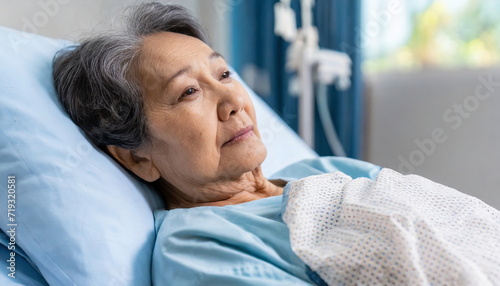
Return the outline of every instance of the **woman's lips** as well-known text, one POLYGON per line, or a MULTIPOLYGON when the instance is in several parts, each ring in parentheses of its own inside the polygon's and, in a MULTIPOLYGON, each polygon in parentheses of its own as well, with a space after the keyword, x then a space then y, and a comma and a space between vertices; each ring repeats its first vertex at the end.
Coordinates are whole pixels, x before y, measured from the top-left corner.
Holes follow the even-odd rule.
POLYGON ((251 125, 241 129, 235 133, 231 139, 223 144, 223 146, 234 143, 242 141, 247 139, 254 135, 253 129, 253 125, 251 125))

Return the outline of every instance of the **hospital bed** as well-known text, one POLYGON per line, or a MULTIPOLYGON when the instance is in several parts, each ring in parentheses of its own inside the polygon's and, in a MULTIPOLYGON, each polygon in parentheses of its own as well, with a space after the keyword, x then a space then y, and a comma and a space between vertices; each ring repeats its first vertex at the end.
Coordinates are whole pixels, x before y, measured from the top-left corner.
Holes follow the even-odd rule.
MULTIPOLYGON (((137 180, 92 144, 72 122, 57 99, 52 80, 52 58, 58 50, 73 43, 67 41, 49 38, 0 27, 0 176, 1 180, 0 205, 0 285, 150 285, 151 255, 155 238, 153 211, 164 207, 159 197, 147 186, 137 180)), ((268 155, 263 165, 263 172, 268 176, 291 163, 317 156, 256 94, 246 87, 255 105, 262 139, 268 150, 268 155)))
MULTIPOLYGON (((156 235, 153 212, 164 207, 160 198, 149 186, 138 180, 91 143, 71 120, 59 102, 52 81, 52 60, 57 51, 72 44, 71 42, 34 35, 0 27, 0 181, 0 285, 152 285, 151 264, 156 235)), ((285 178, 290 164, 317 156, 264 102, 245 86, 254 103, 262 139, 268 150, 268 156, 263 164, 263 172, 267 176, 285 178)), ((343 166, 336 169, 355 178, 379 170, 377 166, 347 158, 327 158, 343 166), (364 174, 355 174, 362 169, 364 174)), ((301 173, 302 177, 323 173, 331 176, 332 169, 315 172, 312 165, 310 173, 301 173)), ((202 256, 192 252, 182 253, 188 256, 189 264, 202 256)), ((467 197, 468 206, 478 205, 477 199, 467 197)), ((235 278, 234 273, 226 271, 223 277, 235 278)), ((227 233, 231 238, 241 242, 240 237, 227 233)), ((255 246, 246 244, 231 251, 255 246)), ((216 240, 217 232, 209 238, 216 240)), ((484 235, 485 239, 498 237, 484 235)), ((289 285, 282 279, 280 285, 289 285)), ((322 158, 311 160, 321 163, 322 158)), ((323 228, 308 228, 316 231, 323 228)), ((272 196, 271 200, 282 200, 272 196)), ((281 207, 281 201, 274 206, 281 207)))

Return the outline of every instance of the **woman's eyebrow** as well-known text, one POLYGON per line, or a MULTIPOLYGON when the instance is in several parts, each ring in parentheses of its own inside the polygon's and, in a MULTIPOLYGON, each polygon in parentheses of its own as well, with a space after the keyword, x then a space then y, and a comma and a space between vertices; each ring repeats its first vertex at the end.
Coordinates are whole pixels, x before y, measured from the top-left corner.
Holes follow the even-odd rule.
MULTIPOLYGON (((179 70, 169 78, 166 80, 164 85, 165 89, 169 86, 169 85, 175 78, 180 76, 190 71, 191 70, 191 66, 188 66, 184 67, 179 70)), ((219 53, 214 51, 214 52, 211 53, 208 58, 210 61, 216 59, 221 58, 225 58, 219 53)))
POLYGON ((211 53, 209 57, 210 61, 211 60, 219 58, 225 58, 219 53, 214 51, 214 52, 211 53))

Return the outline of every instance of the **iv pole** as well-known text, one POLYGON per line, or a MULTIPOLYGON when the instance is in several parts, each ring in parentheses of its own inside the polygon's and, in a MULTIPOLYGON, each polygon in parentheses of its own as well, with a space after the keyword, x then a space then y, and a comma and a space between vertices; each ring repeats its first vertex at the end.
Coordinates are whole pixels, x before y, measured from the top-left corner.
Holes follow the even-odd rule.
MULTIPOLYGON (((319 48, 318 32, 312 22, 312 9, 314 4, 314 0, 301 0, 301 6, 302 28, 297 31, 295 20, 295 13, 290 6, 290 0, 282 0, 275 4, 275 33, 292 43, 287 52, 287 68, 298 73, 300 80, 299 119, 299 134, 302 138, 310 147, 314 148, 314 84, 316 81, 324 85, 335 83, 338 90, 346 90, 350 85, 349 78, 351 74, 351 60, 347 54, 319 48)), ((330 146, 335 155, 345 156, 345 153, 337 137, 335 130, 325 130, 330 146)), ((324 127, 333 128, 333 123, 328 110, 327 116, 321 114, 324 127), (324 120, 330 121, 325 124, 324 120)), ((320 110, 324 111, 325 107, 320 110)))

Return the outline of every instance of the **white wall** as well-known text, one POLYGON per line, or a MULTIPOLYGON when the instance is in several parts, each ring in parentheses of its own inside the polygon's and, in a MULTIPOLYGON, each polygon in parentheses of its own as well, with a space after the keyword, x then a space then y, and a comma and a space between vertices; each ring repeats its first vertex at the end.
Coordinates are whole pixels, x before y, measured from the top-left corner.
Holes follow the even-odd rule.
MULTIPOLYGON (((0 0, 0 25, 24 31, 31 32, 51 37, 77 40, 84 36, 90 35, 94 32, 107 28, 111 24, 119 20, 119 16, 125 8, 131 5, 151 1, 123 0, 24 0, 20 1, 0 0)), ((230 14, 231 0, 216 0, 212 1, 194 0, 185 0, 165 1, 157 0, 156 2, 179 4, 184 6, 195 13, 207 29, 211 39, 212 47, 229 58, 229 25, 227 25, 230 14)))
POLYGON ((365 153, 365 159, 380 165, 405 172, 419 174, 479 198, 500 210, 500 67, 482 69, 433 70, 411 73, 391 73, 367 77, 367 131, 365 153), (484 84, 492 80, 494 84, 484 84), (489 93, 488 99, 483 97, 489 93))

